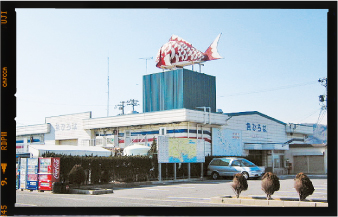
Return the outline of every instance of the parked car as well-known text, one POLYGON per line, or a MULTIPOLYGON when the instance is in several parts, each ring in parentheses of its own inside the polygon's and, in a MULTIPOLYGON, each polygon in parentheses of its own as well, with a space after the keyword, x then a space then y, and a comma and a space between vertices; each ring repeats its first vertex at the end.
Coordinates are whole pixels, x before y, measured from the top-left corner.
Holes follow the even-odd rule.
POLYGON ((261 177, 264 173, 265 172, 265 168, 256 166, 255 164, 244 158, 230 157, 226 157, 222 158, 215 158, 209 163, 207 171, 207 175, 212 177, 211 178, 215 180, 219 178, 221 176, 228 176, 233 177, 234 174, 238 173, 242 173, 246 179, 253 178, 257 178, 261 177))

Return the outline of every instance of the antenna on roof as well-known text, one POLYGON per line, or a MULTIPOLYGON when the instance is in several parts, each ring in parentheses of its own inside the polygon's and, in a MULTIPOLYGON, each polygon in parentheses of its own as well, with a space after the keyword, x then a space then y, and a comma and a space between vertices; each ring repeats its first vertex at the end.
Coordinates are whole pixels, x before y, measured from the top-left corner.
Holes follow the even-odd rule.
POLYGON ((147 60, 153 59, 153 57, 150 57, 146 58, 140 58, 138 59, 142 59, 146 60, 146 75, 147 73, 147 60))
POLYGON ((131 100, 127 101, 128 104, 126 105, 132 105, 133 109, 133 113, 134 111, 134 107, 139 105, 138 102, 138 100, 133 99, 129 99, 131 100))
POLYGON ((115 105, 115 109, 118 108, 119 110, 123 110, 121 112, 121 115, 124 115, 124 111, 125 103, 127 102, 124 101, 119 102, 122 104, 115 105))

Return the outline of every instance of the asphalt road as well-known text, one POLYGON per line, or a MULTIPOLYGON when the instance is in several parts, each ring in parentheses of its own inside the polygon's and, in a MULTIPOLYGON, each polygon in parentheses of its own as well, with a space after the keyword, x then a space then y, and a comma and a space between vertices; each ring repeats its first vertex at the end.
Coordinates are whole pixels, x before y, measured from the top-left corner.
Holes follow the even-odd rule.
MULTIPOLYGON (((180 183, 149 185, 142 185, 132 188, 115 188, 113 194, 92 195, 70 194, 54 194, 48 191, 42 192, 35 191, 31 192, 26 190, 23 191, 19 190, 16 191, 16 207, 210 207, 243 206, 241 205, 211 203, 211 197, 230 195, 234 195, 230 186, 231 180, 222 179, 220 180, 209 180, 192 182, 180 183)), ((298 198, 298 194, 293 187, 293 179, 280 180, 281 188, 271 197, 293 197, 298 198)), ((311 179, 315 188, 315 192, 306 199, 327 199, 327 179, 321 178, 319 179, 311 179)), ((247 191, 242 192, 241 196, 266 196, 261 189, 261 180, 248 180, 249 187, 247 191)))

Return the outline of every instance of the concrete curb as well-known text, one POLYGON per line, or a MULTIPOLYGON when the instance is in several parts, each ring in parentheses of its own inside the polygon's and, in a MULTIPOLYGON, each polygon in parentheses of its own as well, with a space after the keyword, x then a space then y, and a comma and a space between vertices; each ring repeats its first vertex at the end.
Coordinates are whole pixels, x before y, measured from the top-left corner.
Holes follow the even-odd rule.
POLYGON ((266 198, 264 197, 240 197, 238 198, 230 196, 226 196, 222 197, 212 197, 211 199, 211 203, 219 203, 232 204, 252 206, 261 206, 282 207, 328 207, 328 205, 327 200, 313 199, 314 200, 301 201, 297 201, 300 199, 296 198, 278 198, 270 200, 266 200, 266 198))
POLYGON ((69 189, 69 193, 72 194, 87 194, 94 195, 105 194, 114 193, 113 190, 114 189, 95 189, 91 190, 81 189, 69 189))

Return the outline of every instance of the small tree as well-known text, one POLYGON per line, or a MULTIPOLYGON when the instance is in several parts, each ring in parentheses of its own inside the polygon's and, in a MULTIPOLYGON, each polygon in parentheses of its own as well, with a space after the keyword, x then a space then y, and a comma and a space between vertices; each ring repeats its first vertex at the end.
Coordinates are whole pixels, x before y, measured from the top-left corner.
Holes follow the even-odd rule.
POLYGON ((154 138, 153 136, 153 140, 150 150, 148 151, 148 155, 151 159, 151 163, 152 167, 149 172, 151 178, 155 178, 157 176, 157 172, 156 171, 158 170, 154 169, 157 167, 157 144, 155 136, 154 138))
POLYGON ((148 155, 152 157, 153 157, 154 154, 157 154, 157 145, 155 137, 153 137, 153 141, 150 149, 148 152, 148 155))
POLYGON ((80 164, 76 164, 71 170, 68 175, 69 177, 69 182, 72 183, 77 184, 78 186, 85 181, 86 178, 85 173, 83 168, 80 164))

